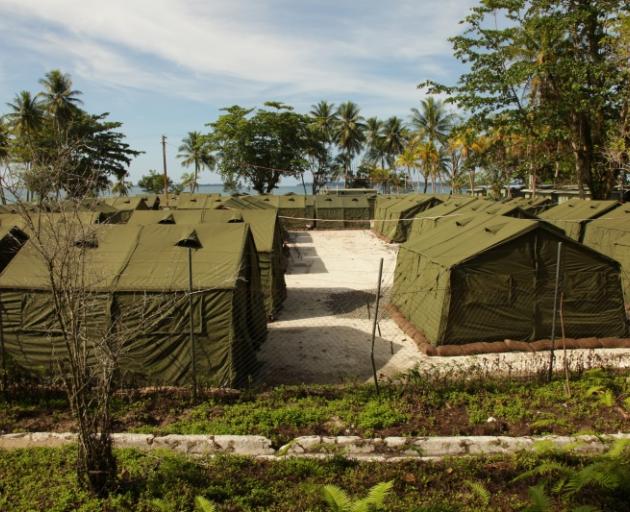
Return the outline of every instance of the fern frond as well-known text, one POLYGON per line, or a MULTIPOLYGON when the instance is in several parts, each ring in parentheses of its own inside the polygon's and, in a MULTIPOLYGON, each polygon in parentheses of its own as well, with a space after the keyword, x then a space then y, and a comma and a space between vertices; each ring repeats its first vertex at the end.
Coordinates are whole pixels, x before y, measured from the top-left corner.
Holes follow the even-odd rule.
POLYGON ((620 458, 621 456, 626 455, 626 451, 630 446, 630 439, 616 439, 612 444, 609 450, 606 452, 605 457, 609 458, 614 459, 620 458))
POLYGON ((484 506, 486 506, 489 504, 491 497, 490 492, 480 483, 467 480, 464 483, 466 484, 473 494, 477 496, 481 501, 484 506))
POLYGON ((567 489, 570 494, 574 494, 588 486, 595 486, 607 489, 616 489, 619 485, 619 480, 615 471, 608 463, 593 463, 583 468, 569 478, 567 485, 567 489))
POLYGON ((202 512, 216 512, 216 509, 213 503, 201 496, 196 496, 195 501, 196 508, 202 512))
POLYGON ((554 474, 568 475, 573 471, 567 466, 559 462, 551 461, 547 461, 542 463, 538 466, 515 477, 511 482, 515 482, 536 476, 548 476, 554 474))
POLYGON ((332 512, 352 512, 352 502, 348 495, 340 488, 334 485, 327 485, 322 488, 322 493, 325 500, 330 507, 332 512))
POLYGON ((381 507, 384 503, 385 500, 391 491, 393 487, 393 480, 386 482, 382 482, 375 485, 369 490, 366 498, 370 505, 377 507, 381 507))
POLYGON ((528 489, 528 493, 530 498, 531 504, 526 510, 529 512, 550 512, 552 504, 550 499, 547 495, 545 491, 544 484, 539 484, 535 486, 528 489))

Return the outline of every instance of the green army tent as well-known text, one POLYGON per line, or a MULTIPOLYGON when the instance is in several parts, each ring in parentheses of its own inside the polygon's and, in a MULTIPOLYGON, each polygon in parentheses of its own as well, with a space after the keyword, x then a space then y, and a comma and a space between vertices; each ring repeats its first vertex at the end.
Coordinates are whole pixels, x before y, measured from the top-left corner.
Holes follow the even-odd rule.
POLYGON ((441 203, 442 201, 433 196, 421 194, 412 194, 386 209, 386 220, 383 224, 381 233, 387 239, 391 241, 400 243, 406 241, 408 233, 411 227, 414 218, 417 214, 441 203))
POLYGON ((630 205, 624 204, 607 213, 602 217, 591 222, 586 225, 583 243, 588 246, 616 260, 621 264, 625 298, 626 303, 630 303, 630 205))
POLYGON ((421 237, 438 225, 438 221, 443 217, 448 216, 458 216, 458 210, 469 204, 481 201, 479 198, 468 197, 462 198, 452 198, 447 200, 442 203, 421 212, 415 215, 407 236, 407 241, 411 241, 421 237))
POLYGON ((510 204, 519 207, 530 214, 537 215, 541 213, 547 209, 551 206, 551 200, 548 198, 539 196, 534 198, 519 197, 510 199, 506 201, 505 200, 505 204, 510 204))
POLYGON ((302 195, 289 195, 285 196, 275 195, 264 195, 262 196, 255 196, 255 201, 274 207, 277 211, 283 227, 287 230, 297 230, 306 229, 312 226, 313 222, 307 215, 307 198, 302 195))
POLYGON ((380 195, 376 197, 373 212, 373 229, 376 234, 384 236, 385 232, 384 226, 387 224, 387 212, 389 208, 404 201, 409 196, 403 195, 393 195, 380 195))
POLYGON ((25 212, 21 214, 0 214, 0 226, 17 226, 26 232, 33 230, 39 229, 42 225, 46 226, 56 223, 74 223, 85 224, 112 223, 111 216, 102 212, 82 211, 73 210, 64 212, 25 212))
POLYGON ((184 192, 182 192, 178 195, 177 204, 177 210, 188 210, 190 209, 195 210, 208 208, 212 208, 223 201, 227 201, 230 197, 224 197, 217 193, 208 194, 184 192))
POLYGON ((149 210, 146 199, 145 197, 137 196, 133 196, 131 197, 113 197, 105 198, 104 201, 109 205, 115 208, 118 212, 115 223, 125 223, 131 215, 133 211, 140 210, 149 210))
POLYGON ((317 229, 324 229, 339 230, 344 228, 344 204, 342 196, 336 195, 319 195, 315 197, 315 211, 317 220, 316 225, 317 229))
POLYGON ((619 203, 616 201, 603 201, 576 199, 571 199, 539 214, 540 218, 564 230, 567 235, 577 241, 583 241, 586 224, 590 221, 605 215, 616 207, 619 203))
MULTIPOLYGON (((126 225, 91 226, 89 233, 84 226, 66 225, 64 240, 77 240, 68 261, 85 261, 82 274, 90 303, 89 314, 84 319, 87 335, 95 339, 115 323, 119 332, 123 333, 125 346, 121 363, 123 373, 130 378, 158 384, 182 385, 191 382, 193 361, 190 340, 189 249, 192 256, 192 313, 197 381, 204 384, 230 386, 244 382, 256 369, 255 351, 267 335, 263 300, 258 279, 257 257, 248 225, 226 223, 191 226, 161 225, 144 226, 126 225)), ((61 334, 51 301, 46 266, 30 240, 17 254, 0 275, 3 355, 19 366, 34 371, 47 371, 62 351, 61 334)))
POLYGON ((343 210, 343 227, 347 229, 370 229, 370 205, 368 199, 365 195, 341 195, 341 202, 343 210))
POLYGON ((7 266, 17 253, 21 249, 28 239, 27 234, 16 226, 2 224, 0 227, 0 273, 7 266))
POLYGON ((161 224, 194 225, 205 223, 235 223, 244 222, 248 224, 252 233, 258 257, 261 284, 265 298, 265 305, 268 316, 273 317, 280 308, 286 296, 286 290, 285 273, 287 265, 283 251, 282 234, 276 211, 260 209, 247 210, 214 209, 210 210, 193 210, 134 212, 128 224, 144 225, 161 224))
POLYGON ((507 339, 531 341, 550 337, 551 332, 557 248, 559 242, 563 242, 561 274, 562 278, 563 312, 566 335, 573 338, 594 337, 623 337, 627 334, 619 264, 613 260, 560 234, 558 230, 541 221, 510 218, 481 216, 481 220, 469 216, 444 222, 424 236, 402 245, 398 256, 391 300, 401 314, 434 345, 456 345, 482 341, 501 341, 507 339))
POLYGON ((158 194, 159 204, 159 209, 176 209, 179 197, 176 193, 170 193, 168 194, 158 194))

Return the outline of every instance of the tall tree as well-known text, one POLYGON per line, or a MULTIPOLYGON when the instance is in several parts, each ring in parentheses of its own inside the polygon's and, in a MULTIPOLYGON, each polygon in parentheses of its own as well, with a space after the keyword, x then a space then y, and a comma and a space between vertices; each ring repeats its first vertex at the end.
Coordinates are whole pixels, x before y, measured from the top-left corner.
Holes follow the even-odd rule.
POLYGON ((367 163, 374 165, 380 164, 381 168, 385 168, 385 163, 386 155, 382 131, 383 129, 383 121, 375 117, 370 117, 365 122, 365 126, 364 130, 366 150, 365 159, 367 163))
POLYGON ((308 157, 311 146, 311 136, 309 132, 309 118, 293 111, 293 107, 275 102, 266 102, 264 108, 255 110, 234 106, 222 110, 226 112, 210 125, 212 129, 209 138, 216 149, 219 160, 218 169, 226 183, 236 183, 241 179, 249 181, 258 193, 270 193, 278 184, 282 176, 301 177, 308 168, 308 157))
POLYGON ((352 172, 352 160, 362 151, 365 140, 365 135, 364 131, 365 127, 364 120, 360 113, 359 106, 349 100, 339 105, 337 112, 339 120, 337 124, 336 139, 343 161, 344 175, 344 186, 348 188, 349 179, 352 172))
POLYGON ((18 137, 22 137, 27 143, 31 142, 35 134, 42 126, 44 122, 44 115, 42 106, 37 96, 33 96, 29 91, 23 90, 15 96, 14 101, 6 104, 10 108, 10 112, 5 116, 10 126, 18 137))
POLYGON ((463 34, 452 38, 456 58, 470 66, 455 86, 446 86, 430 82, 420 85, 428 85, 431 91, 450 94, 452 101, 471 114, 471 120, 483 131, 497 124, 509 123, 530 141, 530 155, 535 148, 557 147, 557 140, 569 140, 575 170, 574 175, 583 194, 587 185, 595 199, 606 197, 617 175, 606 162, 605 149, 611 127, 618 124, 620 116, 620 92, 628 79, 613 60, 614 42, 618 37, 611 21, 629 9, 626 0, 495 0, 481 2, 464 20, 466 28, 463 34))
POLYGON ((421 105, 420 109, 414 107, 410 110, 412 111, 410 122, 412 127, 416 132, 420 139, 426 140, 435 145, 445 141, 448 136, 454 120, 453 115, 447 112, 444 102, 437 100, 432 96, 421 101, 421 105))
POLYGON ((312 172, 313 176, 312 193, 316 195, 321 186, 325 184, 329 179, 334 179, 336 172, 336 168, 333 164, 333 159, 332 148, 335 137, 335 132, 338 120, 337 113, 333 104, 323 100, 312 106, 309 114, 310 122, 309 127, 312 133, 312 142, 309 155, 315 162, 315 168, 312 172))
POLYGON ((390 168, 394 166, 396 158, 403 152, 407 139, 407 131, 402 120, 396 116, 392 116, 383 123, 382 132, 382 142, 387 161, 390 168))
POLYGON ((82 102, 78 97, 83 93, 78 90, 74 90, 72 80, 69 74, 62 73, 59 69, 54 69, 47 73, 39 82, 44 89, 39 95, 42 99, 45 107, 52 117, 55 129, 59 131, 67 127, 70 120, 77 111, 82 102))
POLYGON ((194 169, 194 173, 192 177, 192 182, 187 185, 191 187, 191 192, 193 192, 198 188, 198 178, 199 172, 206 168, 210 170, 214 168, 216 164, 216 160, 210 149, 209 143, 207 138, 199 132, 193 131, 187 134, 178 149, 178 153, 177 157, 182 160, 182 165, 186 167, 193 165, 194 169))

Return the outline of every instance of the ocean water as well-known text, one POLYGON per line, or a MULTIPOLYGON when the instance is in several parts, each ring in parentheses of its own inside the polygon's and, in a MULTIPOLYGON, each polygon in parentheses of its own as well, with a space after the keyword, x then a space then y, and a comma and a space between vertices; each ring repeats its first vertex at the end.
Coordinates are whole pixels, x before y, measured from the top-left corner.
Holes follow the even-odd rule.
MULTIPOLYGON (((200 184, 196 193, 205 194, 215 193, 228 194, 232 191, 225 191, 223 184, 200 184)), ((278 195, 284 195, 292 192, 296 194, 304 194, 304 187, 301 185, 284 186, 280 186, 273 190, 271 194, 278 195)), ((132 186, 129 195, 141 195, 146 193, 140 187, 132 186)), ((238 192, 250 194, 258 194, 252 187, 241 187, 238 192)), ((311 184, 306 183, 306 190, 307 194, 312 194, 312 189, 311 184)), ((189 191, 187 188, 185 191, 189 191)))

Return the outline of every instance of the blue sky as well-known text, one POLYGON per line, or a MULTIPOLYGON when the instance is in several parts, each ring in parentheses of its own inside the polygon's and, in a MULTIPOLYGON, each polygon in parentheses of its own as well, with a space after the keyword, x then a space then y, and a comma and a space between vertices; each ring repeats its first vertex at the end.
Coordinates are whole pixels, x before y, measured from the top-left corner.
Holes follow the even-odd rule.
MULTIPOLYGON (((418 83, 429 78, 451 83, 463 71, 452 55, 448 37, 461 31, 460 21, 476 1, 470 0, 354 0, 0 0, 0 113, 19 89, 38 90, 37 80, 49 69, 58 68, 71 74, 77 88, 83 91, 84 108, 93 113, 110 112, 113 120, 122 121, 131 146, 147 153, 136 159, 129 170, 134 183, 150 168, 161 169, 160 135, 166 134, 170 174, 176 179, 184 172, 174 156, 182 137, 190 130, 204 130, 204 124, 216 118, 219 108, 234 104, 256 106, 267 100, 285 101, 305 113, 313 103, 325 98, 336 103, 350 99, 360 104, 364 115, 407 116, 411 107, 416 106, 425 93, 415 88, 418 83)), ((204 172, 201 183, 220 182, 217 175, 204 172)))

